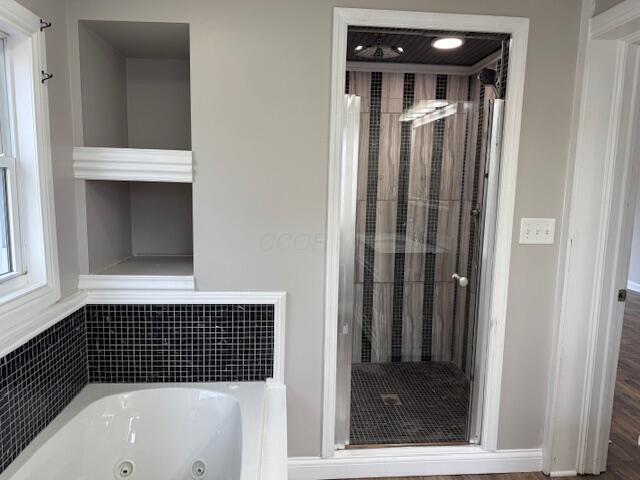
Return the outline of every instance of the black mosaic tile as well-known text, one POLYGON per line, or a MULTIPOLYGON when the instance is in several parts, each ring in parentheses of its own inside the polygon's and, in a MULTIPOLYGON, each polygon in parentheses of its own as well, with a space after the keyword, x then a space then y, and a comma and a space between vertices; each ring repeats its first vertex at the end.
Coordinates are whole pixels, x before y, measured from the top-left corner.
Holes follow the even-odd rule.
POLYGON ((350 445, 426 444, 466 442, 470 388, 467 379, 453 364, 433 362, 380 363, 356 364, 352 366, 350 434, 350 445))
MULTIPOLYGON (((435 246, 437 242, 440 202, 440 195, 444 142, 445 118, 434 121, 432 144, 432 156, 429 183, 427 211, 426 245, 435 246)), ((430 361, 432 340, 433 326, 435 279, 436 257, 435 249, 430 249, 425 253, 424 276, 423 305, 422 348, 421 357, 422 361, 430 361)), ((436 75, 436 99, 447 99, 447 75, 436 75)))
POLYGON ((207 305, 87 305, 88 362, 90 382, 103 383, 153 382, 260 381, 273 376, 274 321, 274 305, 207 305))
POLYGON ((373 313, 373 300, 375 260, 376 223, 378 187, 381 108, 382 90, 382 72, 377 72, 371 73, 368 155, 367 183, 365 213, 365 237, 364 252, 363 295, 362 332, 361 356, 363 363, 371 360, 371 348, 373 313))
POLYGON ((88 375, 86 361, 86 334, 84 318, 84 309, 80 309, 32 339, 0 360, 0 472, 4 470, 37 435, 60 413, 88 382, 88 375))
MULTIPOLYGON (((396 214, 396 223, 393 298, 392 311, 392 337, 391 341, 393 362, 400 362, 402 358, 402 329, 404 308, 405 266, 405 255, 408 208, 408 199, 410 172, 412 136, 412 122, 403 122, 401 126, 399 161, 398 192, 396 214)), ((403 111, 410 109, 414 102, 415 74, 409 73, 404 75, 403 90, 403 111)))

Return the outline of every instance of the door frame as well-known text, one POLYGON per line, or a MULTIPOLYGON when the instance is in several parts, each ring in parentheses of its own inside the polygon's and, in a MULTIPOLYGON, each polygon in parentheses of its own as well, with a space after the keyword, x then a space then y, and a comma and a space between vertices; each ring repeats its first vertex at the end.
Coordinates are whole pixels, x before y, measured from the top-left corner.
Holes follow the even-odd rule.
MULTIPOLYGON (((366 9, 334 8, 332 56, 331 115, 325 288, 325 322, 322 421, 322 459, 332 460, 358 458, 363 462, 368 454, 379 458, 387 449, 368 449, 335 452, 336 378, 337 366, 340 229, 341 172, 342 168, 340 137, 342 131, 347 45, 347 31, 349 25, 465 31, 485 31, 511 34, 512 38, 508 71, 507 101, 504 120, 502 159, 500 174, 496 226, 495 251, 490 298, 491 315, 486 364, 486 393, 484 401, 482 443, 478 446, 440 447, 399 447, 393 449, 392 456, 411 455, 452 454, 451 473, 456 472, 455 457, 463 454, 495 452, 498 444, 498 427, 508 292, 508 286, 513 228, 519 146, 529 23, 528 18, 479 15, 449 14, 366 9)), ((531 456, 525 455, 527 466, 509 468, 534 468, 531 456)), ((481 461, 477 463, 479 471, 482 467, 481 461)), ((433 459, 441 462, 443 456, 433 459)), ((385 472, 394 473, 393 469, 385 472)))
POLYGON ((627 0, 592 18, 594 0, 585 0, 587 26, 581 47, 584 51, 584 60, 579 60, 578 75, 582 77, 579 82, 575 133, 572 139, 573 159, 568 171, 565 215, 568 219, 561 241, 562 253, 558 278, 559 299, 556 316, 544 441, 544 472, 554 476, 572 476, 578 474, 598 474, 605 471, 624 311, 624 303, 617 300, 618 289, 626 289, 632 231, 640 172, 640 141, 635 134, 640 123, 640 1, 627 0))
MULTIPOLYGON (((338 329, 350 328, 354 308, 355 278, 355 260, 356 238, 348 233, 355 232, 357 203, 358 165, 358 159, 360 140, 360 132, 361 98, 355 95, 344 95, 344 129, 342 143, 343 172, 342 173, 343 183, 341 191, 341 217, 340 276, 338 324, 338 329)), ((337 356, 336 364, 347 361, 349 368, 344 368, 336 371, 336 419, 334 423, 336 427, 335 438, 337 445, 344 447, 350 433, 350 414, 351 364, 352 352, 351 331, 348 335, 342 334, 338 335, 337 356), (337 400, 342 396, 342 401, 337 400)))

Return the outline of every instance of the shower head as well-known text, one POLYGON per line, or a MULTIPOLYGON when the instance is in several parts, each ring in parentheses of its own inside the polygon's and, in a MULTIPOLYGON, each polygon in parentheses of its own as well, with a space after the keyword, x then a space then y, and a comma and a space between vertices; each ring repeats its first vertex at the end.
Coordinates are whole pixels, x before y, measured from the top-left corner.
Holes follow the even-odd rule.
POLYGON ((482 85, 492 87, 494 91, 497 99, 499 97, 498 93, 497 82, 497 77, 496 70, 491 69, 487 68, 483 68, 478 75, 478 79, 482 85))
POLYGON ((496 71, 488 68, 483 68, 478 75, 478 78, 481 83, 486 86, 496 86, 496 71))
POLYGON ((398 46, 386 45, 383 43, 382 36, 377 36, 375 44, 366 46, 364 45, 359 45, 354 49, 357 56, 374 60, 382 60, 400 57, 404 52, 403 48, 398 46))

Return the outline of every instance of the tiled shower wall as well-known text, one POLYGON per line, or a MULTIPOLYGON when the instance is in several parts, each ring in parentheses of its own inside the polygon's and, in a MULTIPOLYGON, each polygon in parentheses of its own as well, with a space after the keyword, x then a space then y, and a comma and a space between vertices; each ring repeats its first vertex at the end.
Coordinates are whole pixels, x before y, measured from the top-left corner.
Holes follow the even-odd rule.
POLYGON ((273 375, 274 331, 274 305, 88 305, 52 326, 0 360, 0 474, 35 437, 65 408, 88 382, 180 382, 253 381, 264 380, 273 375))
POLYGON ((476 240, 472 209, 481 203, 484 167, 484 143, 487 121, 484 111, 493 92, 481 85, 475 77, 426 74, 350 71, 347 77, 347 92, 361 97, 361 114, 356 224, 356 262, 353 334, 353 362, 426 361, 452 361, 461 369, 469 362, 466 353, 470 344, 475 300, 475 268, 471 256, 476 240), (434 99, 473 102, 472 114, 451 116, 413 130, 408 122, 399 122, 401 113, 415 102, 434 99), (454 271, 470 278, 469 288, 460 288, 450 278, 454 271))

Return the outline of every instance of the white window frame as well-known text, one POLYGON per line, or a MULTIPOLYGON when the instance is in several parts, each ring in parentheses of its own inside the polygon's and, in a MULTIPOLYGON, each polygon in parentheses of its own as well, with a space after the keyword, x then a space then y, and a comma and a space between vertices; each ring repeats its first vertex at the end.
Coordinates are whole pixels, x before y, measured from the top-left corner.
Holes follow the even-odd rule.
POLYGON ((23 265, 23 252, 21 238, 19 215, 17 187, 17 170, 15 157, 7 155, 0 155, 0 169, 5 169, 5 178, 7 194, 7 210, 9 235, 11 271, 5 274, 0 274, 0 299, 8 291, 13 289, 11 280, 23 275, 25 272, 23 265))
POLYGON ((6 79, 10 133, 9 137, 11 154, 0 158, 0 166, 8 166, 8 186, 15 271, 11 274, 11 278, 0 278, 0 347, 6 347, 38 326, 32 324, 39 314, 60 299, 60 291, 54 204, 47 85, 41 81, 41 71, 47 71, 46 62, 45 35, 40 29, 40 18, 13 0, 0 0, 0 31, 4 33, 6 79))
POLYGON ((3 294, 3 289, 12 288, 4 283, 9 280, 23 274, 23 253, 19 223, 19 214, 17 192, 17 173, 15 157, 12 148, 10 106, 8 92, 6 52, 7 35, 0 31, 0 40, 2 51, 0 58, 0 140, 2 147, 0 155, 0 169, 4 169, 6 177, 5 181, 7 209, 8 236, 11 270, 7 273, 0 275, 0 298, 3 294))

